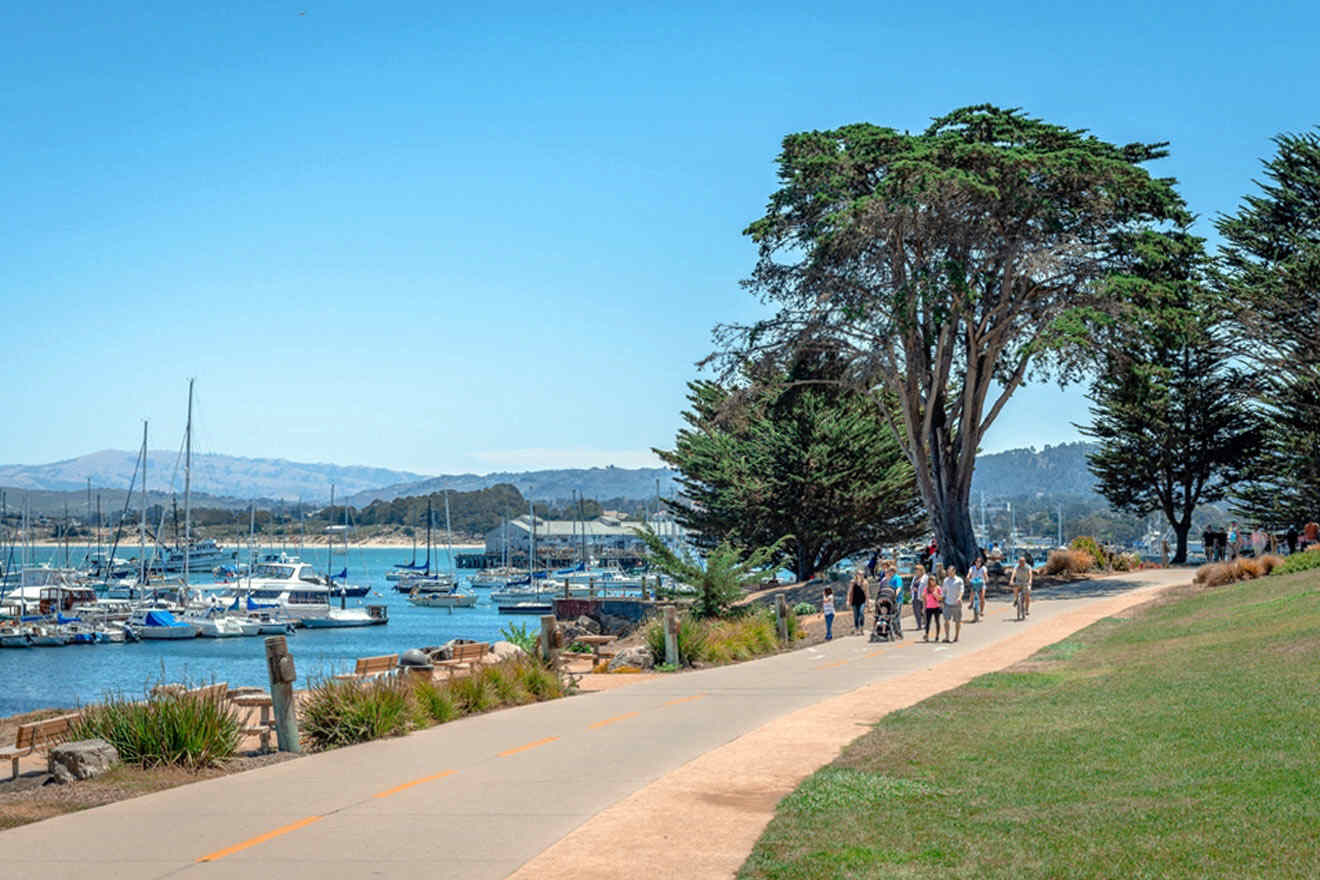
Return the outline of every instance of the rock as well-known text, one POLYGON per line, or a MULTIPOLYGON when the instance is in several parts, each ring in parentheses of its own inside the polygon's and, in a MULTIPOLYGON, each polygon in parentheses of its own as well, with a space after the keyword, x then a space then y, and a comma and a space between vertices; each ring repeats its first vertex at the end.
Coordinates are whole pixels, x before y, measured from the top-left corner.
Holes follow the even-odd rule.
POLYGON ((573 622, 577 627, 581 629, 583 634, 588 634, 597 635, 601 633, 601 624, 587 615, 581 615, 573 622))
POLYGON ((491 647, 491 652, 497 662, 517 658, 525 655, 525 653, 522 648, 508 641, 495 641, 491 647))
POLYGON ((632 632, 635 627, 634 623, 628 619, 606 614, 601 614, 601 633, 606 635, 625 636, 632 632))
POLYGON ((471 644, 474 640, 462 638, 457 638, 437 647, 433 646, 422 648, 421 651, 429 656, 433 662, 439 660, 448 660, 453 658, 453 649, 455 645, 462 644, 471 644))
POLYGON ((53 746, 48 751, 48 769, 56 783, 62 784, 77 780, 89 779, 104 773, 120 760, 116 747, 101 739, 92 739, 53 746))
POLYGON ((611 673, 627 667, 643 670, 653 668, 654 662, 650 649, 644 645, 639 645, 620 650, 609 663, 608 669, 611 673))

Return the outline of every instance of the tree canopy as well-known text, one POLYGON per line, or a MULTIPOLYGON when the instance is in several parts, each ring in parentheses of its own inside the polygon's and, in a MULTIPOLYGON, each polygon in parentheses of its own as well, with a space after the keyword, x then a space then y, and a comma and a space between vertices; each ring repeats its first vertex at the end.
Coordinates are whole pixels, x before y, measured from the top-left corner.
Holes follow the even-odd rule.
POLYGON ((1242 511, 1273 527, 1310 522, 1320 510, 1320 345, 1320 131, 1276 136, 1277 154, 1264 162, 1264 178, 1257 193, 1246 196, 1235 214, 1220 217, 1216 226, 1226 242, 1221 251, 1227 286, 1241 306, 1240 321, 1248 344, 1239 346, 1239 353, 1258 367, 1262 388, 1259 403, 1269 425, 1264 449, 1256 458, 1251 478, 1236 495, 1242 511))
POLYGON ((780 187, 771 197, 765 214, 745 230, 759 246, 759 259, 746 286, 778 309, 774 316, 749 326, 719 327, 716 338, 727 370, 747 361, 783 361, 799 350, 826 350, 842 358, 855 388, 883 388, 897 404, 892 426, 910 462, 946 561, 964 567, 976 551, 968 505, 974 458, 982 436, 1033 369, 1050 366, 1051 330, 1061 315, 1095 298, 1095 281, 1128 264, 1123 233, 1152 222, 1188 218, 1171 180, 1152 177, 1141 165, 1166 155, 1164 143, 1114 145, 1081 131, 1047 123, 1014 110, 984 105, 954 110, 917 135, 864 123, 789 135, 778 158, 780 187))
POLYGON ((1175 563, 1185 562, 1192 517, 1200 504, 1222 500, 1244 471, 1259 442, 1260 428, 1249 406, 1251 386, 1231 362, 1232 351, 1222 339, 1232 317, 1224 295, 1206 284, 1207 259, 1203 240, 1183 231, 1166 234, 1147 230, 1132 237, 1131 250, 1139 258, 1132 268, 1109 279, 1106 285, 1115 305, 1107 319, 1092 328, 1092 338, 1103 366, 1091 389, 1093 423, 1080 430, 1100 442, 1100 449, 1088 457, 1100 491, 1115 508, 1141 516, 1159 511, 1176 534, 1175 563))
POLYGON ((802 580, 857 552, 912 539, 926 527, 911 469, 886 422, 875 395, 839 385, 837 365, 804 356, 786 372, 734 389, 709 380, 689 383, 691 409, 682 415, 688 426, 679 431, 673 450, 654 450, 667 464, 679 471, 682 497, 669 502, 681 524, 693 531, 697 546, 712 548, 725 541, 745 550, 770 545, 787 533, 785 564, 802 580))

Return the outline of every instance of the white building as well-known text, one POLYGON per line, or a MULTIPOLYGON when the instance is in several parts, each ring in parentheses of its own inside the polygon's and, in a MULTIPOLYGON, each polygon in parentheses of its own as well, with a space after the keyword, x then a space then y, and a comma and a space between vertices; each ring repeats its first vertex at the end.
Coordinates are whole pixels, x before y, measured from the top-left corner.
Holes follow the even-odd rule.
MULTIPOLYGON (((624 551, 640 553, 645 546, 635 532, 644 525, 639 521, 621 521, 606 515, 596 519, 584 521, 564 520, 548 520, 537 516, 535 522, 535 537, 538 554, 557 550, 578 551, 585 542, 589 554, 599 554, 605 551, 624 551)), ((500 524, 485 534, 487 556, 502 557, 505 552, 506 534, 508 553, 513 554, 528 552, 532 533, 531 519, 525 515, 508 522, 507 528, 500 524)), ((668 542, 682 541, 684 533, 681 526, 663 514, 650 520, 652 528, 668 542)))

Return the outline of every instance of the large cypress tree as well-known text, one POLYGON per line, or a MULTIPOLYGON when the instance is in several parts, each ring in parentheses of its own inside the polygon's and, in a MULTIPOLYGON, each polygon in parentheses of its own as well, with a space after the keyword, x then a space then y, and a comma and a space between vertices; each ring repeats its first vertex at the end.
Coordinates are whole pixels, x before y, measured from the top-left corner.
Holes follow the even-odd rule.
POLYGON ((1081 431, 1099 441, 1101 449, 1087 457, 1101 494, 1117 509, 1141 516, 1160 511, 1176 535, 1175 563, 1185 562, 1192 517, 1198 505, 1222 500, 1245 471, 1259 444, 1259 427, 1249 405, 1251 387, 1232 365, 1232 354, 1223 339, 1232 318, 1223 294, 1207 285, 1204 240, 1183 232, 1169 234, 1147 231, 1131 237, 1130 250, 1138 258, 1134 267, 1106 281, 1113 305, 1108 318, 1093 328, 1093 341, 1103 366, 1091 389, 1093 423, 1081 431))
POLYGON ((1225 240, 1222 253, 1228 287, 1241 306, 1241 325, 1246 343, 1241 352, 1258 367, 1262 389, 1260 403, 1269 425, 1265 448, 1255 461, 1251 479, 1236 495, 1241 510, 1272 527, 1303 523, 1320 516, 1320 131, 1276 136, 1277 155, 1263 162, 1265 176, 1256 193, 1246 196, 1235 214, 1220 217, 1216 226, 1225 240))
POLYGON ((777 310, 774 316, 746 327, 724 327, 716 331, 723 361, 731 371, 747 360, 782 362, 807 345, 839 353, 859 389, 883 388, 895 405, 894 430, 913 470, 944 560, 964 570, 977 551, 969 507, 975 457, 983 437, 1017 388, 1048 366, 1053 325, 1064 313, 1090 302, 1097 281, 1126 265, 1127 256, 1115 243, 1122 232, 1150 223, 1187 217, 1172 180, 1153 177, 1142 165, 1166 155, 1163 143, 1117 145, 1013 110, 985 105, 958 109, 935 120, 924 132, 913 134, 863 123, 788 135, 778 158, 780 187, 770 198, 765 214, 746 229, 760 249, 756 268, 745 285, 777 310))
POLYGON ((802 580, 859 551, 912 539, 924 532, 926 522, 911 469, 874 396, 840 384, 837 364, 802 355, 787 373, 760 377, 737 389, 706 380, 689 383, 691 409, 682 414, 688 426, 679 431, 673 450, 655 450, 662 460, 680 472, 681 497, 669 501, 682 525, 694 532, 697 545, 712 548, 725 541, 745 551, 767 546, 787 535, 784 564, 802 580))

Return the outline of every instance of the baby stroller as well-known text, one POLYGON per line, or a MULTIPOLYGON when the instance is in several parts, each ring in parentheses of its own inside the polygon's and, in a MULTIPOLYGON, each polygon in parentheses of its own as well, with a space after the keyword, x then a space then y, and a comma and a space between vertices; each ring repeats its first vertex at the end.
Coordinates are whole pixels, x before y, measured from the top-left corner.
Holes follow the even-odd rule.
POLYGON ((870 636, 870 642, 888 642, 900 638, 898 616, 901 611, 896 593, 892 587, 882 586, 878 591, 875 598, 875 621, 873 630, 870 636))

